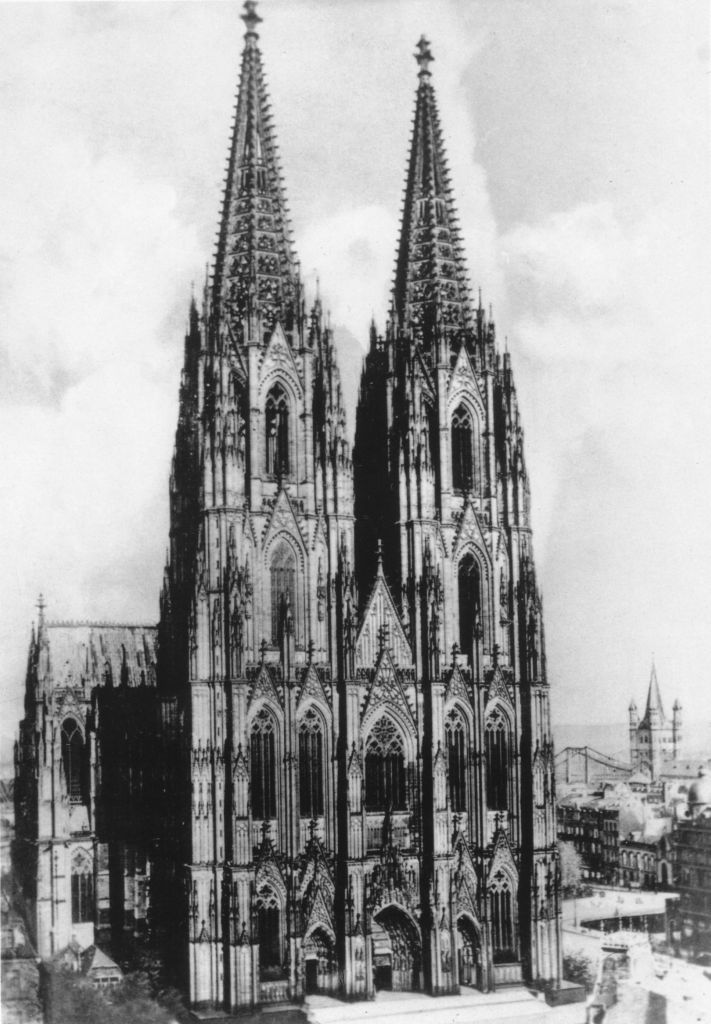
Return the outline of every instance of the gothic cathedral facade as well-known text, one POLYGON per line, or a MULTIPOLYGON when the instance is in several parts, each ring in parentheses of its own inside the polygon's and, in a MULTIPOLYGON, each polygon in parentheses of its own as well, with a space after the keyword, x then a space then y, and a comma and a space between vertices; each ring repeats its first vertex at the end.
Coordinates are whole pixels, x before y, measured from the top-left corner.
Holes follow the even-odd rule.
POLYGON ((215 261, 200 302, 191 302, 170 484, 170 537, 155 648, 155 743, 141 785, 154 790, 138 836, 148 848, 148 919, 180 973, 192 1005, 239 1009, 324 992, 350 999, 371 999, 378 988, 452 994, 469 985, 488 991, 507 984, 557 985, 561 974, 559 866, 556 844, 554 762, 541 606, 534 565, 523 437, 510 359, 497 348, 493 319, 470 297, 425 38, 418 43, 416 103, 392 304, 383 332, 371 325, 351 449, 332 333, 318 299, 307 309, 290 231, 259 46, 256 3, 246 0, 246 32, 215 261))
POLYGON ((292 246, 259 48, 255 4, 246 3, 244 51, 215 264, 200 309, 191 307, 171 487, 171 531, 159 639, 159 687, 173 700, 182 785, 182 819, 165 833, 179 836, 171 862, 184 868, 184 900, 176 921, 193 1003, 254 1004, 318 990, 367 999, 377 986, 448 994, 472 983, 485 989, 518 980, 555 981, 560 973, 560 912, 554 814, 554 768, 541 612, 531 545, 528 481, 510 359, 497 351, 492 320, 470 303, 425 41, 419 43, 416 109, 391 315, 382 337, 373 325, 362 380, 353 455, 349 447, 333 340, 318 301, 307 311, 292 246))

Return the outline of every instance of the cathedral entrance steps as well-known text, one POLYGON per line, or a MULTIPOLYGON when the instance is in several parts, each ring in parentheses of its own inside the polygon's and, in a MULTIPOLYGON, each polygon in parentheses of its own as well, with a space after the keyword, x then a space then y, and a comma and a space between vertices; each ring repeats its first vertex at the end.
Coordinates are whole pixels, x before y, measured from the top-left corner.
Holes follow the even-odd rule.
POLYGON ((471 989, 459 995, 434 997, 419 993, 379 992, 374 1001, 347 1003, 325 996, 307 996, 305 1007, 309 1024, 346 1024, 351 1021, 364 1021, 368 1024, 440 1024, 513 1024, 520 1022, 527 1024, 582 1024, 585 1019, 585 1005, 579 1004, 553 1008, 547 1005, 542 995, 536 996, 522 986, 515 986, 502 991, 485 994, 471 989))

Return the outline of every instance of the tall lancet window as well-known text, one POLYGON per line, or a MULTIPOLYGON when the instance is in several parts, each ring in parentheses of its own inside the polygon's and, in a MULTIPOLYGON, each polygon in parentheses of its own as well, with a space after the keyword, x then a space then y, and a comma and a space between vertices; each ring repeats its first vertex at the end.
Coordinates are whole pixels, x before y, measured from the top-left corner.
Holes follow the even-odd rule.
POLYGON ((495 706, 487 718, 485 726, 486 785, 487 791, 487 805, 489 810, 503 811, 508 808, 509 759, 511 752, 510 732, 508 720, 500 707, 495 706))
POLYGON ((384 716, 375 725, 367 741, 365 763, 365 794, 366 810, 373 811, 399 810, 406 808, 406 781, 405 764, 402 738, 390 719, 384 716))
POLYGON ((277 384, 269 392, 266 403, 266 470, 268 474, 279 477, 288 475, 290 470, 289 457, 289 409, 287 396, 283 388, 277 384))
POLYGON ((88 795, 86 791, 85 752, 84 740, 78 724, 74 719, 68 719, 62 724, 61 737, 62 759, 68 795, 71 803, 79 803, 86 799, 88 795))
POLYGON ((466 554, 459 563, 458 576, 459 604, 459 642, 460 650, 469 657, 471 668, 477 672, 479 668, 475 656, 477 654, 476 645, 483 635, 483 630, 481 602, 481 580, 479 566, 472 554, 466 554))
POLYGON ((500 870, 495 876, 491 890, 492 934, 494 958, 494 962, 505 962, 515 960, 516 954, 514 930, 512 893, 509 878, 500 870))
POLYGON ((298 637, 298 595, 296 589, 296 556, 288 544, 280 543, 272 558, 270 572, 271 596, 271 611, 272 643, 278 643, 280 638, 280 628, 286 602, 290 605, 295 628, 298 637))
POLYGON ((251 763, 251 792, 252 814, 255 819, 270 819, 276 817, 277 809, 276 782, 276 731, 274 719, 264 707, 258 713, 252 726, 250 747, 251 763))
POLYGON ((311 707, 306 713, 299 727, 300 811, 301 817, 316 818, 323 815, 323 736, 320 719, 311 707))
POLYGON ((471 413, 461 404, 453 414, 451 429, 452 459, 452 482, 455 490, 466 491, 472 489, 473 475, 473 429, 471 413))
POLYGON ((445 722, 445 732, 447 752, 450 807, 453 812, 461 812, 466 810, 466 749, 467 751, 465 724, 461 715, 458 711, 454 710, 449 713, 445 722))

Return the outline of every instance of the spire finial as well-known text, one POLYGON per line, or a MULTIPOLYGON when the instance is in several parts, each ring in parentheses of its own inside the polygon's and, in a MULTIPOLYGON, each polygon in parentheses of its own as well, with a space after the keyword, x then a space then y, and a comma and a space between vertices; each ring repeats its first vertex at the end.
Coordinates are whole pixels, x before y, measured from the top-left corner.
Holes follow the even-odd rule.
POLYGON ((257 36, 256 27, 263 19, 256 13, 257 0, 245 0, 244 6, 244 10, 241 17, 245 24, 247 31, 246 36, 257 36))
POLYGON ((46 605, 45 604, 44 598, 42 593, 40 593, 38 599, 37 605, 36 606, 38 610, 38 627, 41 628, 44 626, 44 613, 46 605))
POLYGON ((382 573, 383 569, 383 563, 382 542, 381 538, 378 538, 377 543, 377 557, 378 571, 382 573))
POLYGON ((420 69, 419 74, 422 75, 429 74, 429 65, 434 59, 430 47, 430 43, 423 34, 417 44, 417 51, 415 57, 420 69))

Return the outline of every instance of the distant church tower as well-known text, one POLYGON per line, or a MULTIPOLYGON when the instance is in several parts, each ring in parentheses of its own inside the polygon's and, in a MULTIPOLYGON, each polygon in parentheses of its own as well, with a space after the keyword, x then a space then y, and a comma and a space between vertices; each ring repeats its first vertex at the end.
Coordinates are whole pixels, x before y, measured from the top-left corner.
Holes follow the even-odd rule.
POLYGON ((633 698, 629 706, 630 758, 633 771, 644 771, 648 773, 652 781, 656 781, 665 764, 677 760, 680 756, 682 736, 681 704, 677 699, 674 704, 671 722, 665 716, 655 667, 653 664, 651 674, 644 717, 640 722, 636 703, 633 698))
POLYGON ((245 44, 215 263, 200 309, 191 304, 172 474, 170 547, 161 604, 158 679, 164 715, 162 841, 152 893, 194 1005, 248 1006, 293 999, 313 990, 369 999, 377 987, 451 994, 468 984, 487 990, 515 981, 556 982, 560 976, 560 903, 555 821, 554 767, 540 597, 536 586, 522 433, 509 357, 497 351, 492 320, 470 303, 431 79, 429 45, 421 39, 415 123, 392 308, 384 338, 372 327, 357 420, 355 477, 333 345, 318 299, 307 312, 290 234, 258 42, 255 2, 247 0, 245 44))

